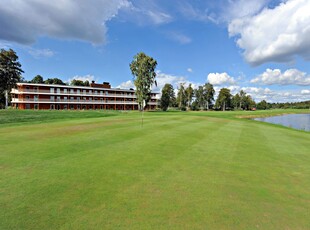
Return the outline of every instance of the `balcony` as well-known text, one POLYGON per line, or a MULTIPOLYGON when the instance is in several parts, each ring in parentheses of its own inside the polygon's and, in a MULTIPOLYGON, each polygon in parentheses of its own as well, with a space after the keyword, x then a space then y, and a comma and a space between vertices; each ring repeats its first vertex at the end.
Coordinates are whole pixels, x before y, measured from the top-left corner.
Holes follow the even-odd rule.
MULTIPOLYGON (((136 105, 139 104, 135 101, 125 101, 105 100, 90 100, 92 101, 87 100, 79 99, 81 100, 71 99, 26 99, 27 98, 20 99, 16 98, 12 98, 12 103, 35 103, 39 104, 41 103, 45 103, 58 104, 56 103, 63 104, 105 104, 109 105, 113 104, 126 105, 124 104, 131 105, 136 105)), ((152 105, 157 105, 157 102, 150 102, 147 104, 152 105)))

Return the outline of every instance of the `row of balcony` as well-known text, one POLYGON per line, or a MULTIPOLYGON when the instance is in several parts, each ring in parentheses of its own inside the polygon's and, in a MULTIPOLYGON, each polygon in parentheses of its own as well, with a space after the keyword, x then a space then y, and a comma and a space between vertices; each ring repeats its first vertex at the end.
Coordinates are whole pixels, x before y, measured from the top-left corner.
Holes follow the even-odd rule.
MULTIPOLYGON (((103 91, 97 92, 91 92, 79 91, 81 92, 76 91, 76 92, 68 90, 67 92, 61 91, 40 90, 34 90, 28 89, 26 90, 12 89, 11 93, 16 94, 35 94, 54 95, 66 95, 85 96, 89 96, 108 97, 114 97, 121 98, 119 97, 126 98, 136 98, 136 95, 133 93, 117 93, 119 94, 114 93, 110 93, 107 91, 101 92, 103 91)), ((154 99, 157 97, 155 96, 150 97, 154 99)))
MULTIPOLYGON (((135 101, 125 101, 107 100, 86 100, 80 99, 82 100, 68 99, 24 99, 12 98, 12 103, 63 103, 72 104, 70 103, 78 104, 76 103, 85 104, 129 104, 133 105, 139 104, 135 101)), ((157 105, 157 102, 148 102, 149 105, 157 105)))

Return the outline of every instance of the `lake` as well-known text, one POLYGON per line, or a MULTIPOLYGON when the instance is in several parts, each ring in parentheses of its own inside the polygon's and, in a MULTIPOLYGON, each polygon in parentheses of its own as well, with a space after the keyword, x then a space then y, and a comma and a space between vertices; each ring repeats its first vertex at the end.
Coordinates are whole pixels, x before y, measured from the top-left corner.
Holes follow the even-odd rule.
POLYGON ((278 124, 292 128, 301 130, 310 131, 310 114, 288 114, 286 115, 276 116, 270 117, 258 118, 254 118, 254 120, 266 122, 276 124, 278 124))

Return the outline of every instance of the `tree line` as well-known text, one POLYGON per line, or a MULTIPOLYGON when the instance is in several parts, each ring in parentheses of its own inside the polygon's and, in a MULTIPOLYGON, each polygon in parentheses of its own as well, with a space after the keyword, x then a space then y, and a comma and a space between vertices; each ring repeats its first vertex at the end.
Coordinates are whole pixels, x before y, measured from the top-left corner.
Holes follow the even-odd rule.
POLYGON ((220 110, 251 110, 255 108, 256 104, 250 95, 248 95, 242 90, 238 93, 234 95, 231 94, 230 89, 226 88, 221 88, 216 100, 214 99, 215 95, 215 91, 213 85, 209 83, 206 83, 197 87, 195 90, 190 83, 186 88, 184 83, 180 83, 175 96, 175 90, 171 84, 165 84, 162 90, 162 95, 160 101, 160 105, 162 110, 166 111, 170 107, 178 108, 180 110, 220 110))

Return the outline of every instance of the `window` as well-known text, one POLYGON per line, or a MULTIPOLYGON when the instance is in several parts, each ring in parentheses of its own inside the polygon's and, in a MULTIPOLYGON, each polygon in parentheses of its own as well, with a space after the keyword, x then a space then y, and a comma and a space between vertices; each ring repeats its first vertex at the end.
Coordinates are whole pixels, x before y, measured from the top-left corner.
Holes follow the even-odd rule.
POLYGON ((67 97, 64 97, 64 101, 67 101, 67 97))
POLYGON ((103 91, 100 91, 100 95, 103 95, 103 91))
POLYGON ((74 89, 70 89, 70 94, 74 94, 74 89))
POLYGON ((57 93, 60 94, 60 88, 57 88, 57 93))
POLYGON ((63 109, 66 110, 67 110, 67 105, 64 105, 63 109))
POLYGON ((77 89, 77 94, 80 94, 80 89, 77 89))
POLYGON ((60 101, 60 96, 57 96, 57 101, 60 101))
POLYGON ((94 91, 97 96, 98 92, 98 91, 96 90, 94 91))
POLYGON ((84 103, 86 101, 86 97, 83 97, 84 103))
POLYGON ((26 104, 25 107, 26 109, 30 109, 30 104, 26 104))
POLYGON ((54 88, 50 88, 50 93, 54 93, 54 88))
POLYGON ((80 105, 77 105, 77 109, 80 110, 80 105))
POLYGON ((86 94, 86 90, 83 90, 83 94, 86 94))
POLYGON ((77 101, 79 102, 80 101, 80 97, 77 97, 77 101))
POLYGON ((39 104, 34 104, 34 109, 38 110, 37 109, 39 108, 38 105, 39 104))
POLYGON ((28 95, 26 95, 25 98, 27 101, 30 100, 30 96, 28 95))
POLYGON ((38 95, 34 95, 34 101, 38 101, 38 95))
POLYGON ((50 101, 54 101, 55 99, 55 97, 54 96, 50 96, 50 101))
POLYGON ((70 105, 70 109, 73 110, 74 110, 74 105, 70 105))
POLYGON ((92 90, 89 90, 89 94, 92 94, 92 90))
POLYGON ((38 87, 34 87, 34 92, 38 92, 38 87))
POLYGON ((70 97, 70 101, 74 101, 74 97, 70 97))
POLYGON ((54 110, 55 108, 55 106, 54 105, 50 105, 50 110, 54 110))
POLYGON ((89 97, 89 101, 92 101, 92 99, 93 98, 89 97))
POLYGON ((67 89, 63 89, 63 93, 66 94, 67 94, 67 89))
POLYGON ((30 87, 28 86, 26 86, 26 91, 30 92, 28 91, 30 91, 30 87))

